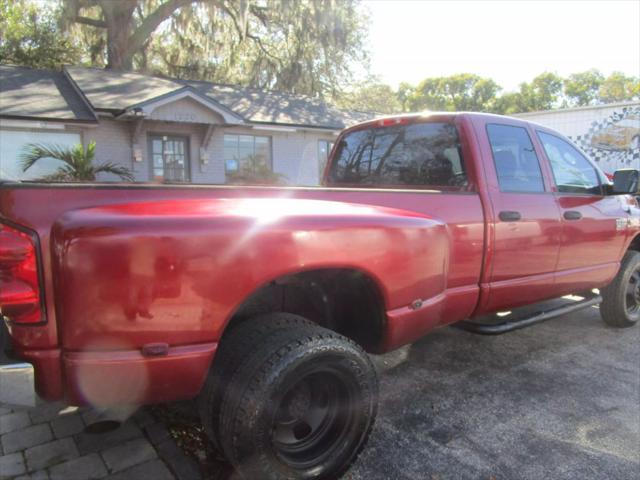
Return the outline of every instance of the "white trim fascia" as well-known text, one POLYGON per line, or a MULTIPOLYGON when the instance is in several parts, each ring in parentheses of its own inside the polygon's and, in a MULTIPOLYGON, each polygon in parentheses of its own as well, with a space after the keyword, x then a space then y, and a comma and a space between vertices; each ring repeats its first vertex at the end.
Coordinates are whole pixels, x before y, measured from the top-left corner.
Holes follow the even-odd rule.
POLYGON ((0 119, 0 128, 17 128, 30 129, 53 130, 64 130, 68 127, 81 128, 95 128, 99 125, 95 124, 65 123, 66 122, 50 122, 42 120, 27 120, 5 119, 0 119))
POLYGON ((298 131, 298 129, 293 127, 288 127, 270 126, 254 125, 253 124, 252 129, 256 130, 265 131, 274 131, 279 132, 292 133, 298 131))

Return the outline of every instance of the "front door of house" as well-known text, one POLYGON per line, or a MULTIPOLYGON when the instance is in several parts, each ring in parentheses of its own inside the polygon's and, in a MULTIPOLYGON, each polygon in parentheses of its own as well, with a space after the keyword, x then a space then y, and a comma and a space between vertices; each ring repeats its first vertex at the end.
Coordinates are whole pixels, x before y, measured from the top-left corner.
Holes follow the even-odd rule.
POLYGON ((154 181, 167 182, 189 182, 189 160, 188 137, 173 136, 165 135, 150 136, 150 150, 152 158, 152 172, 154 181))

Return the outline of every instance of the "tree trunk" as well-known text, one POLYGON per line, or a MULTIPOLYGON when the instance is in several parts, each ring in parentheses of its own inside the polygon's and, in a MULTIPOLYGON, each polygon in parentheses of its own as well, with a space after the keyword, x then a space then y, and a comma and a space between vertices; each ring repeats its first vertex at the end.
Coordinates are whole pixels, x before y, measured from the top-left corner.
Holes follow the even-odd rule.
POLYGON ((103 11, 107 32, 107 40, 108 62, 106 68, 116 70, 132 70, 132 64, 133 56, 130 52, 129 43, 133 28, 133 14, 137 4, 137 0, 122 0, 118 1, 108 0, 100 0, 100 5, 103 11))

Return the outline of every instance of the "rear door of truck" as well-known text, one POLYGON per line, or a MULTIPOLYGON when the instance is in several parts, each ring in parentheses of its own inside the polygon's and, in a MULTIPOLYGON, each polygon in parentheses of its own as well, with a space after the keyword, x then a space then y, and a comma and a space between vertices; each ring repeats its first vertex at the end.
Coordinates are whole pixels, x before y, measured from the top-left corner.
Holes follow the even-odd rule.
POLYGON ((488 266, 484 273, 483 298, 479 313, 505 310, 522 305, 529 304, 554 296, 554 278, 559 252, 562 227, 559 209, 552 190, 552 182, 546 167, 537 153, 527 124, 513 119, 494 116, 474 116, 474 124, 486 176, 487 190, 491 207, 487 220, 490 224, 491 245, 488 266))

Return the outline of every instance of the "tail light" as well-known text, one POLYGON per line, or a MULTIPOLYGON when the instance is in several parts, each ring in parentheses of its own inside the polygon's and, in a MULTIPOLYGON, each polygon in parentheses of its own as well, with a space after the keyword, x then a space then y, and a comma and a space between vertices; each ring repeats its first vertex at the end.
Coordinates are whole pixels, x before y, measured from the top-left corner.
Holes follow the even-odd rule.
POLYGON ((41 297, 38 266, 37 244, 34 236, 17 229, 0 223, 0 314, 13 323, 27 324, 41 323, 44 319, 41 306, 41 297))

